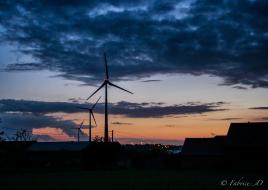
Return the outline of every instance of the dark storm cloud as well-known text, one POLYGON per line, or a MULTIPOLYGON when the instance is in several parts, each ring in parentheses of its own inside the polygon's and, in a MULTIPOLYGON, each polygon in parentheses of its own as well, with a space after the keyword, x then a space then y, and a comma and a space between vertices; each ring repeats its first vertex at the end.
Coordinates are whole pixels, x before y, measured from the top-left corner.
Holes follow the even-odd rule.
POLYGON ((81 81, 87 84, 93 84, 103 78, 103 61, 102 54, 103 50, 107 51, 112 76, 118 80, 125 78, 134 79, 140 77, 146 77, 158 73, 188 73, 196 75, 207 74, 223 77, 225 85, 243 84, 253 87, 268 87, 268 2, 264 0, 251 1, 247 0, 227 0, 213 1, 209 0, 161 1, 152 0, 146 1, 128 1, 124 0, 118 1, 87 1, 83 0, 77 1, 27 0, 23 1, 8 0, 0 2, 0 29, 1 35, 0 39, 2 43, 13 43, 22 53, 32 55, 36 63, 26 63, 9 65, 8 70, 25 70, 48 69, 63 72, 63 77, 81 81))
POLYGON ((268 110, 268 107, 262 106, 264 107, 253 107, 248 109, 250 109, 263 110, 268 110))
MULTIPOLYGON (((208 103, 194 102, 189 102, 185 104, 166 105, 161 102, 153 102, 145 103, 147 102, 139 103, 135 103, 122 101, 117 103, 110 103, 110 113, 116 115, 123 115, 128 117, 139 118, 149 118, 162 117, 174 115, 202 114, 202 113, 218 111, 223 111, 227 109, 221 108, 227 103, 223 102, 208 103)), ((0 113, 16 112, 20 112, 31 113, 36 115, 52 113, 58 112, 71 113, 84 112, 85 110, 78 109, 78 107, 82 107, 91 106, 88 104, 83 104, 63 102, 43 102, 39 101, 19 100, 4 100, 0 100, 0 113)), ((99 103, 95 108, 95 113, 103 113, 104 107, 103 103, 99 103)))
POLYGON ((13 134, 19 129, 25 129, 29 131, 32 131, 32 129, 36 129, 48 127, 60 129, 65 133, 71 136, 76 136, 76 131, 72 128, 76 128, 78 126, 72 121, 68 120, 64 120, 60 118, 52 116, 41 114, 25 113, 21 112, 3 113, 1 111, 0 115, 3 121, 1 124, 1 128, 8 134, 12 135, 13 134))
POLYGON ((86 104, 71 103, 65 102, 44 102, 40 101, 20 100, 7 99, 3 99, 1 100, 0 101, 0 113, 3 112, 30 112, 36 114, 43 114, 59 112, 70 113, 75 113, 79 111, 78 107, 81 106, 90 106, 86 104))
POLYGON ((223 111, 226 110, 220 107, 226 103, 221 102, 213 103, 209 103, 191 102, 184 104, 175 105, 167 106, 159 106, 153 105, 149 106, 145 106, 141 104, 135 103, 126 102, 122 101, 117 103, 111 108, 112 114, 119 114, 124 115, 128 117, 147 118, 154 118, 175 115, 176 115, 199 114, 209 112, 219 111, 223 111))

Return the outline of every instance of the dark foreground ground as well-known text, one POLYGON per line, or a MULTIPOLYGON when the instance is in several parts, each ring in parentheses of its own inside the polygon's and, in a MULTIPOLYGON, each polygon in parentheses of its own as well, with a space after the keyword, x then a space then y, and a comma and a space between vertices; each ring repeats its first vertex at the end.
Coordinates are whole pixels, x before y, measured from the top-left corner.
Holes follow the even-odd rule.
POLYGON ((77 190, 81 189, 98 190, 109 190, 113 189, 118 190, 199 190, 235 189, 268 189, 268 175, 263 173, 257 174, 252 173, 205 171, 148 171, 127 170, 122 171, 16 171, 10 172, 1 171, 0 178, 0 189, 3 190, 55 190, 77 190), (234 181, 238 182, 235 185, 234 181), (238 183, 240 179, 240 185, 238 183))

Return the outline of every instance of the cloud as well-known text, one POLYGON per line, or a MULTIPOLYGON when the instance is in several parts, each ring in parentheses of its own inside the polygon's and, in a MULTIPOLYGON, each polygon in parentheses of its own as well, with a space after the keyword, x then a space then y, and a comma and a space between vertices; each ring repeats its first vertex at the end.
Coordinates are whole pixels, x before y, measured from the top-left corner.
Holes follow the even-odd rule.
POLYGON ((79 112, 79 111, 78 107, 82 105, 85 106, 90 106, 90 104, 69 103, 67 102, 45 102, 39 101, 23 100, 3 99, 1 100, 0 101, 0 112, 30 112, 36 114, 43 114, 59 112, 70 113, 74 113, 79 112))
POLYGON ((67 100, 73 103, 81 103, 86 101, 87 100, 82 98, 78 97, 80 98, 70 98, 67 100))
POLYGON ((266 106, 262 107, 253 107, 248 109, 250 109, 263 110, 268 110, 268 107, 264 107, 266 106))
POLYGON ((9 64, 6 70, 33 70, 48 69, 61 72, 61 77, 80 81, 90 85, 97 83, 103 79, 103 63, 102 51, 107 51, 111 74, 115 80, 129 79, 133 80, 159 73, 186 73, 196 75, 207 74, 224 78, 223 85, 247 85, 254 88, 261 87, 268 88, 268 34, 268 2, 264 0, 253 1, 249 0, 204 1, 188 0, 179 1, 172 0, 167 2, 154 0, 146 1, 131 1, 121 0, 116 2, 111 0, 99 1, 71 0, 65 1, 39 0, 41 1, 29 0, 25 1, 7 0, 0 3, 0 43, 11 44, 23 55, 33 57, 27 62, 23 61, 15 64, 9 64))
POLYGON ((185 104, 177 104, 169 106, 161 106, 157 105, 145 106, 143 104, 126 102, 122 101, 117 103, 111 108, 111 113, 114 114, 120 114, 124 115, 128 117, 147 118, 163 117, 175 115, 201 114, 209 112, 222 111, 227 110, 225 109, 220 107, 226 103, 221 102, 211 103, 189 102, 185 104))
POLYGON ((248 88, 247 87, 239 86, 234 86, 233 88, 241 90, 247 90, 248 88))
MULTIPOLYGON (((40 114, 17 112, 9 113, 11 112, 7 113, 0 113, 0 117, 1 117, 3 121, 1 124, 1 126, 8 135, 13 135, 17 129, 25 129, 31 132, 32 132, 33 129, 37 129, 50 127, 51 128, 61 129, 63 133, 64 133, 72 137, 76 136, 76 132, 73 128, 77 127, 77 124, 70 120, 64 120, 61 118, 40 114)), ((42 137, 40 138, 44 140, 47 137, 42 137)))
POLYGON ((132 125, 132 123, 123 122, 115 121, 117 122, 112 122, 113 125, 132 125))
POLYGON ((232 118, 231 116, 230 118, 226 118, 214 119, 208 119, 211 120, 215 120, 226 121, 239 120, 243 118, 238 118, 234 117, 232 118))
POLYGON ((261 120, 268 121, 268 117, 263 117, 261 118, 259 119, 261 120))
MULTIPOLYGON (((127 117, 140 118, 148 118, 163 117, 175 115, 179 115, 200 114, 209 112, 222 111, 227 110, 223 106, 227 103, 223 102, 204 103, 198 102, 190 102, 183 104, 166 105, 161 102, 148 102, 136 103, 130 102, 123 101, 115 103, 110 103, 109 106, 111 114, 118 115, 123 115, 127 117)), ((19 100, 14 100, 10 99, 8 100, 2 99, 0 102, 0 113, 13 112, 28 112, 32 113, 36 115, 52 113, 58 112, 71 113, 75 113, 87 111, 78 109, 79 106, 85 107, 90 105, 88 104, 81 104, 66 102, 43 102, 39 101, 19 100)), ((95 113, 103 113, 104 107, 104 103, 99 103, 95 108, 95 113)))
POLYGON ((37 141, 40 142, 52 142, 57 141, 57 139, 52 137, 53 136, 47 135, 38 135, 37 141))
POLYGON ((168 124, 164 126, 171 128, 172 128, 176 126, 177 125, 172 124, 168 124))
POLYGON ((162 80, 142 80, 144 81, 140 81, 145 83, 150 82, 160 82, 162 80))

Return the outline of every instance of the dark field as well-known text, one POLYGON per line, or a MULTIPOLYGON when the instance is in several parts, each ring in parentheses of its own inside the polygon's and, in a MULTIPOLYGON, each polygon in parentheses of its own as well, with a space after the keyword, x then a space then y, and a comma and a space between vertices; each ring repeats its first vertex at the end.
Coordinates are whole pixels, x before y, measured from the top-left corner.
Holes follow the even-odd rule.
POLYGON ((19 190, 23 189, 32 190, 75 190, 79 189, 102 190, 114 189, 117 190, 182 190, 203 190, 210 189, 214 190, 221 189, 265 189, 267 186, 267 174, 239 173, 208 171, 143 171, 130 170, 126 171, 48 171, 33 171, 5 172, 1 171, 0 178, 1 185, 0 190, 19 190), (240 181, 249 182, 251 186, 258 180, 263 180, 263 184, 254 188, 250 187, 229 185, 223 186, 221 184, 222 180, 227 180, 228 185, 230 183, 232 179, 237 181, 241 178, 244 178, 240 181))

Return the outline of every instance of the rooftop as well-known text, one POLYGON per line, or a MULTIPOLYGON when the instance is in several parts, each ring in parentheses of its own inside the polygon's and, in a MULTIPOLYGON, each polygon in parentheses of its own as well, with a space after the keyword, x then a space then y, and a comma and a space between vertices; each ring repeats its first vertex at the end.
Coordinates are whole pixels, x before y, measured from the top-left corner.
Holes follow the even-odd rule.
POLYGON ((246 123, 231 123, 227 136, 227 145, 240 146, 268 146, 268 137, 267 139, 268 131, 268 122, 250 122, 246 123))
POLYGON ((213 138, 186 138, 183 146, 181 154, 184 155, 222 155, 223 153, 223 148, 225 141, 226 138, 223 136, 217 136, 213 138))

